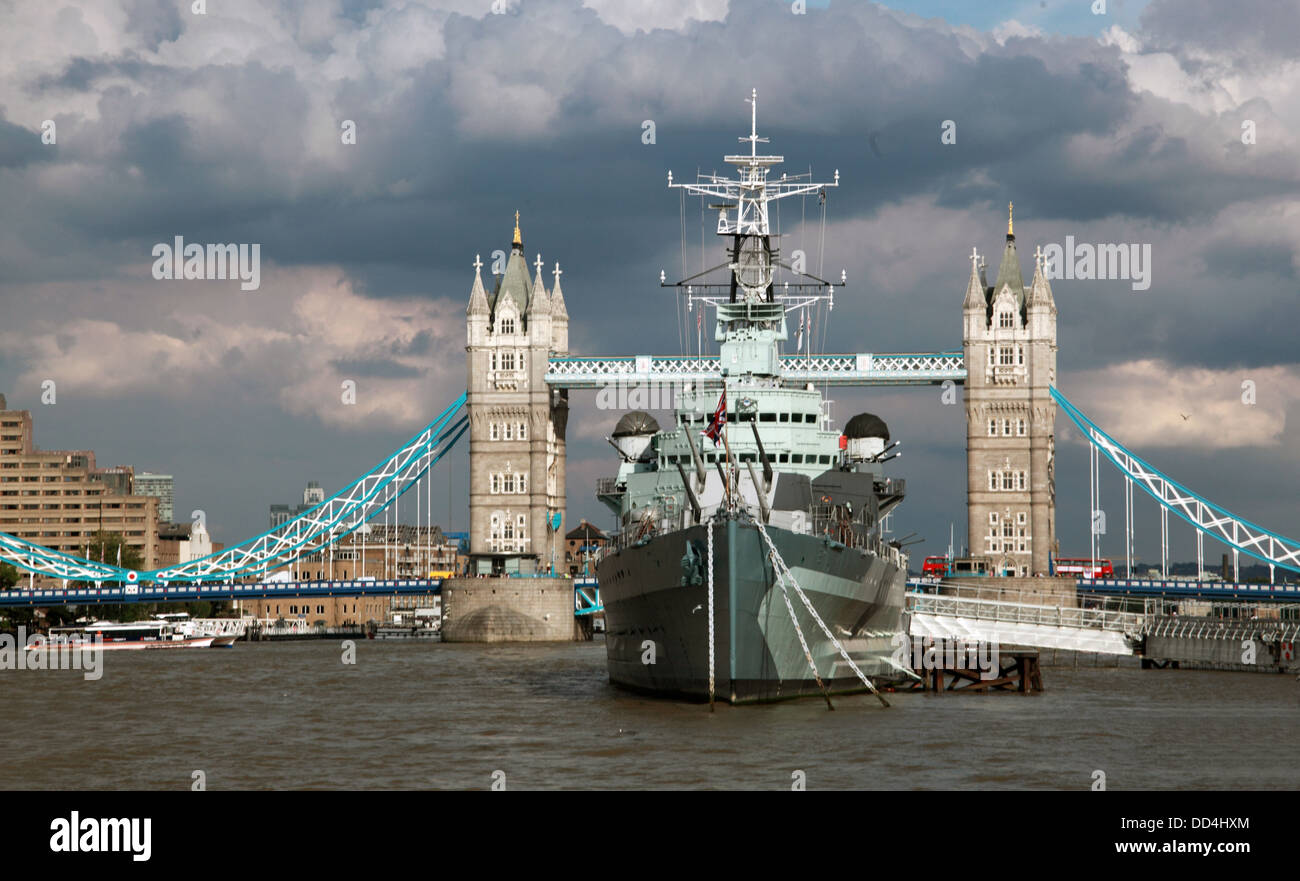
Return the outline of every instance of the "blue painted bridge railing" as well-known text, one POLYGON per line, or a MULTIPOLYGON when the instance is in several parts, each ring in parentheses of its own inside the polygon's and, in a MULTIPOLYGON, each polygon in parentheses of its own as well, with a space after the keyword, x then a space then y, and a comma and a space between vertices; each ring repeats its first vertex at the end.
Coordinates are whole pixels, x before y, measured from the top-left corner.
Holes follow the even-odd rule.
POLYGON ((442 579, 390 579, 383 580, 308 581, 284 582, 196 584, 192 583, 135 585, 109 584, 97 587, 38 590, 17 589, 0 592, 0 606, 25 607, 135 603, 140 602, 185 602, 268 598, 275 597, 362 596, 441 593, 442 579))
POLYGON ((574 578, 574 596, 575 616, 580 616, 596 614, 605 612, 600 596, 597 578, 574 578))
POLYGON ((1077 579, 1077 588, 1079 593, 1149 597, 1194 597, 1208 599, 1300 602, 1300 584, 1290 583, 1251 583, 1191 581, 1168 579, 1077 579))

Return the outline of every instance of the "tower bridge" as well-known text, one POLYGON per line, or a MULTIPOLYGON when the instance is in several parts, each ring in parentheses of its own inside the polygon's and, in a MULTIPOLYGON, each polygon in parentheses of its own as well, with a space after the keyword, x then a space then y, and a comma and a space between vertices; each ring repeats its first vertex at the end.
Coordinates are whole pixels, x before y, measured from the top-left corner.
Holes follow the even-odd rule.
MULTIPOLYGON (((585 620, 601 609, 595 580, 549 578, 562 554, 562 525, 565 506, 565 435, 569 394, 658 385, 716 387, 724 382, 721 359, 710 355, 571 355, 567 350, 568 315, 556 265, 550 290, 543 284, 540 255, 531 281, 523 258, 522 235, 517 226, 510 258, 489 296, 477 259, 467 315, 468 389, 403 446, 320 504, 281 526, 202 559, 139 573, 43 547, 29 538, 0 532, 0 558, 32 576, 28 583, 0 593, 0 606, 394 594, 444 591, 449 615, 500 578, 455 579, 270 581, 267 574, 331 546, 376 517, 389 517, 414 489, 417 518, 428 475, 464 435, 470 435, 471 552, 483 576, 507 576, 516 602, 585 620)), ((1167 568, 1169 513, 1198 530, 1198 558, 1206 535, 1233 550, 1285 570, 1300 571, 1300 544, 1245 520, 1172 480, 1105 433, 1055 387, 1055 310, 1040 251, 1031 285, 1021 283, 1010 221, 997 284, 986 284, 984 262, 974 253, 963 308, 963 350, 901 353, 785 353, 781 359, 786 382, 833 386, 900 387, 957 384, 966 386, 969 546, 1002 555, 1008 572, 1042 571, 1055 548, 1054 423, 1058 405, 1087 440, 1098 464, 1104 458, 1126 478, 1126 514, 1132 515, 1132 487, 1139 486, 1160 505, 1167 568)), ((1145 597, 1297 601, 1297 586, 1079 578, 1080 592, 1145 597)), ((908 600, 937 621, 969 607, 915 593, 908 600)), ((500 620, 500 610, 477 608, 471 613, 488 623, 500 620)), ((1126 555, 1131 565, 1132 523, 1125 519, 1126 555)), ((1042 638, 1057 646, 1062 633, 1042 638)), ((956 619, 945 627, 975 626, 956 619)))
MULTIPOLYGON (((206 557, 148 571, 135 571, 42 546, 39 531, 0 532, 0 559, 29 574, 27 587, 0 593, 0 605, 40 604, 61 596, 62 602, 155 601, 159 598, 420 591, 443 590, 446 635, 468 639, 566 639, 601 606, 594 585, 559 577, 567 502, 566 437, 570 393, 663 386, 688 386, 697 392, 739 381, 736 356, 705 354, 702 339, 695 354, 570 354, 568 310, 556 263, 548 290, 539 253, 530 273, 517 211, 509 255, 489 292, 476 257, 466 312, 466 390, 409 441, 338 492, 278 527, 206 557), (326 581, 287 584, 268 582, 267 575, 313 554, 318 558, 378 516, 398 521, 401 501, 414 491, 415 520, 432 513, 429 474, 465 434, 469 445, 470 568, 458 578, 375 584, 326 581)), ((1161 507, 1162 562, 1167 577, 1169 512, 1195 528, 1200 560, 1205 536, 1274 568, 1300 572, 1300 544, 1238 517, 1159 472, 1097 427, 1057 387, 1057 312, 1043 251, 1035 249, 1033 279, 1024 283, 1009 204, 1006 234, 995 281, 988 284, 985 262, 975 249, 961 307, 962 348, 925 352, 818 353, 803 345, 803 319, 795 349, 763 360, 763 381, 812 386, 908 387, 959 384, 965 387, 968 548, 992 561, 995 574, 1030 577, 1049 574, 1057 551, 1055 432, 1058 407, 1079 428, 1091 452, 1093 511, 1099 492, 1098 474, 1103 457, 1126 477, 1126 557, 1132 565, 1132 489, 1138 485, 1161 507)), ((696 195, 732 199, 739 207, 734 221, 723 207, 717 232, 734 240, 731 289, 701 282, 710 270, 678 283, 694 303, 710 304, 736 322, 759 313, 777 341, 788 340, 785 313, 833 303, 834 285, 782 263, 775 247, 762 254, 742 252, 739 241, 754 229, 767 230, 766 202, 838 186, 812 184, 808 174, 766 180, 766 169, 783 157, 755 155, 756 129, 752 131, 750 156, 726 157, 743 168, 738 180, 703 174, 692 184, 668 184, 696 195), (777 282, 780 268, 794 272, 796 282, 777 282), (735 278, 744 279, 745 295, 738 301, 735 278)))

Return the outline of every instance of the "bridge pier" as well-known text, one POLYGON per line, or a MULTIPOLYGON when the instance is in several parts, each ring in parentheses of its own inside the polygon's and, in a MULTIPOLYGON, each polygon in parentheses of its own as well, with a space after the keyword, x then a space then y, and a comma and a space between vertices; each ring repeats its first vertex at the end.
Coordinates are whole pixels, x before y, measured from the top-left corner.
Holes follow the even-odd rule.
POLYGON ((484 578, 458 578, 445 581, 442 588, 442 640, 446 642, 479 643, 522 642, 564 642, 590 639, 590 616, 575 617, 573 583, 571 579, 551 577, 488 577, 484 578))

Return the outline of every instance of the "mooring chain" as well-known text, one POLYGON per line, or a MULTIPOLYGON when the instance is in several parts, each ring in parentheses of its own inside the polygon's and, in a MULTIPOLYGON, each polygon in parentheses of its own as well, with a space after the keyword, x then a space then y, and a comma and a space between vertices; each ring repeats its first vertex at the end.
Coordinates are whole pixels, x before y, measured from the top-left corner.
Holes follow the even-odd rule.
POLYGON ((861 681, 884 706, 889 707, 888 703, 851 658, 841 644, 831 632, 800 587, 761 522, 755 521, 755 525, 769 547, 775 563, 789 579, 791 585, 818 626, 861 681))
POLYGON ((773 553, 769 553, 769 558, 773 563, 774 572, 791 621, 810 668, 820 690, 827 703, 829 709, 835 709, 826 688, 819 674, 802 630, 799 624, 785 584, 785 579, 780 568, 777 564, 773 553))

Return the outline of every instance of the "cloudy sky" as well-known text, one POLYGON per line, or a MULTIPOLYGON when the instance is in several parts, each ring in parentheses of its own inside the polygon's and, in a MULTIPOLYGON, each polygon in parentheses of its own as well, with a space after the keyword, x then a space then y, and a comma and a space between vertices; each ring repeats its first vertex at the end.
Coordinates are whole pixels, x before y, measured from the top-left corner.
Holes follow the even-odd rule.
MULTIPOLYGON (((681 205, 664 180, 715 169, 748 127, 748 91, 758 88, 761 130, 795 170, 842 176, 827 205, 826 272, 848 271, 824 345, 828 351, 928 351, 958 348, 970 248, 996 256, 1012 199, 1026 278, 1037 243, 1149 243, 1153 253, 1151 288, 1136 292, 1129 281, 1058 280, 1060 389, 1124 444, 1217 503, 1285 535, 1300 535, 1300 358, 1296 346, 1300 236, 1300 5, 1286 0, 1190 0, 1111 0, 1098 16, 1089 0, 876 2, 809 0, 804 15, 782 0, 511 0, 495 15, 492 0, 207 0, 205 15, 180 0, 0 0, 0 388, 12 407, 33 409, 40 447, 95 449, 100 462, 175 474, 177 517, 204 508, 217 539, 232 542, 264 530, 268 503, 296 500, 310 478, 335 491, 391 451, 464 388, 464 311, 475 254, 506 248, 517 208, 528 252, 562 264, 575 353, 679 353, 682 345, 657 273, 682 267, 681 205), (152 247, 180 236, 194 243, 260 243, 261 288, 244 292, 238 282, 154 280, 152 247), (341 404, 340 383, 357 382, 357 405, 341 404), (57 404, 41 405, 41 383, 56 380, 57 404), (356 144, 342 144, 342 121, 355 121, 356 144), (944 120, 955 122, 956 144, 940 143, 944 120), (642 143, 643 121, 655 122, 654 144, 642 143), (1255 404, 1242 403, 1245 380, 1255 383, 1255 404)), ((926 552, 946 546, 949 522, 964 532, 964 415, 931 388, 837 393, 836 414, 880 413, 906 453, 895 463, 911 494, 894 527, 926 536, 926 552)), ((569 518, 610 522, 592 497, 594 479, 614 467, 604 440, 617 417, 578 392, 570 424, 569 518)), ((1087 452, 1059 416, 1058 517, 1063 553, 1087 552, 1087 452)), ((463 450, 435 485, 436 518, 465 529, 463 450)), ((1139 502, 1138 551, 1158 559, 1158 523, 1153 504, 1139 502)), ((699 204, 686 205, 687 265, 700 265, 699 204)), ((1121 480, 1107 473, 1101 503, 1122 517, 1121 480)), ((815 235, 789 206, 782 231, 813 240, 815 235)), ((1175 528, 1176 555, 1194 555, 1191 527, 1175 528)), ((1123 556, 1118 533, 1102 549, 1123 556)))

